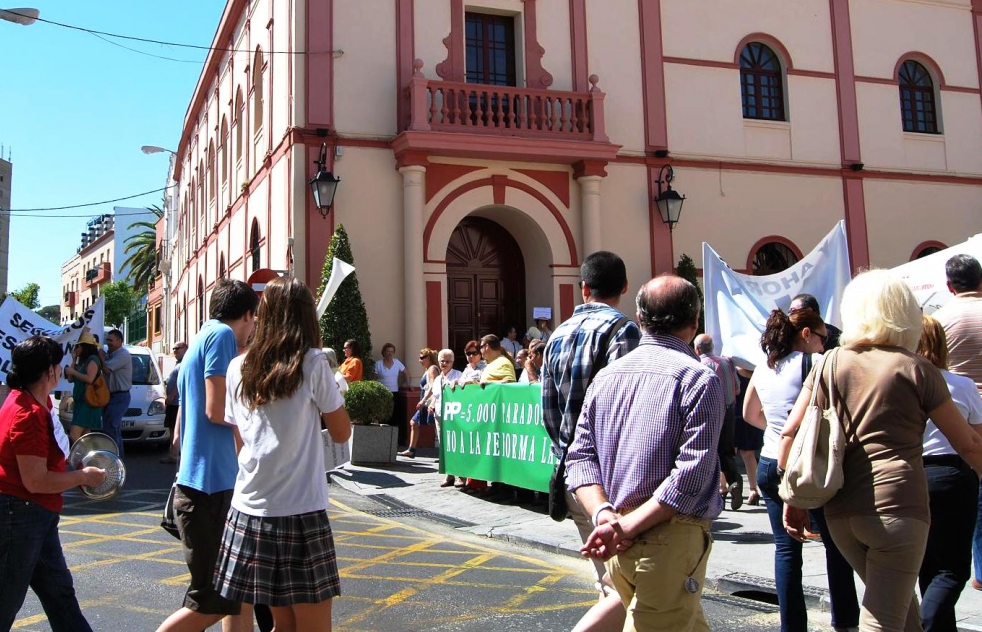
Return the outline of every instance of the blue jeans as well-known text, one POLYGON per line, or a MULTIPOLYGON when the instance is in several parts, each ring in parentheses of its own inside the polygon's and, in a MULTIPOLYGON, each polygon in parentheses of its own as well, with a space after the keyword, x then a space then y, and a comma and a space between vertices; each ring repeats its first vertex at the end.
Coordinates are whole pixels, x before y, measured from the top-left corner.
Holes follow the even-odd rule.
POLYGON ((91 632, 91 628, 83 616, 75 594, 72 577, 65 561, 58 533, 59 515, 34 503, 0 493, 0 607, 0 630, 9 630, 24 602, 29 587, 34 591, 41 603, 53 632, 91 632))
MULTIPOLYGON (((802 544, 789 536, 783 525, 784 504, 778 493, 780 480, 777 474, 777 462, 773 459, 761 457, 757 472, 757 485, 765 503, 775 541, 775 580, 779 603, 782 632, 807 632, 807 613, 802 583, 802 544)), ((823 510, 819 509, 809 512, 813 523, 818 527, 826 550, 827 574, 830 596, 833 627, 858 627, 860 610, 855 588, 853 569, 837 549, 828 530, 823 510)))
POLYGON ((957 632, 955 606, 971 574, 971 546, 976 520, 979 481, 974 471, 957 455, 924 458, 930 500, 931 522, 926 549, 919 573, 919 586, 922 594, 921 613, 925 632, 957 632))
POLYGON ((130 391, 123 391, 111 393, 109 402, 105 407, 103 411, 103 431, 116 442, 119 452, 120 459, 124 456, 123 442, 121 430, 122 428, 122 418, 130 403, 130 391))

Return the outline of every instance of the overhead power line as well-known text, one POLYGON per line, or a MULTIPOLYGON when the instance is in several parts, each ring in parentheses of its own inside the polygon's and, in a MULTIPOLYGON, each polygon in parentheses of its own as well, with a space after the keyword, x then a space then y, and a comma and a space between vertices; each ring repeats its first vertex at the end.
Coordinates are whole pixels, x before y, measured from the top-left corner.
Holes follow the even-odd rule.
MULTIPOLYGON (((167 41, 120 34, 82 27, 37 17, 36 21, 68 29, 87 33, 99 36, 103 36, 145 43, 207 51, 252 53, 253 51, 240 49, 216 47, 167 41)), ((276 54, 299 55, 334 53, 332 51, 313 52, 301 51, 263 51, 263 54, 276 54)), ((14 10, 6 9, 9 14, 33 18, 33 16, 26 16, 14 10)), ((172 59, 172 61, 189 61, 172 59)))
POLYGON ((109 200, 64 206, 56 207, 48 207, 25 209, 10 209, 3 212, 7 213, 32 213, 38 211, 47 211, 66 210, 96 206, 132 199, 154 193, 158 193, 177 186, 177 184, 168 186, 132 195, 109 200))

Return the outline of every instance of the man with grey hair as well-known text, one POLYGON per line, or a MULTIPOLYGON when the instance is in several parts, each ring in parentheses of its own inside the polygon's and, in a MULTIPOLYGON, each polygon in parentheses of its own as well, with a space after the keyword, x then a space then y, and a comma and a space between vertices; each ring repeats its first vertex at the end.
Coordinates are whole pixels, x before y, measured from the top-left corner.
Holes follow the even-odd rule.
POLYGON ((596 526, 580 552, 592 558, 607 560, 608 571, 628 612, 624 630, 681 630, 704 632, 710 631, 701 607, 701 597, 711 545, 710 524, 722 510, 716 449, 723 422, 725 396, 722 383, 713 370, 701 364, 689 346, 697 330, 700 303, 696 287, 681 277, 664 275, 649 281, 637 295, 637 317, 644 335, 635 351, 613 362, 599 372, 588 390, 567 457, 567 483, 596 526))
POLYGON ((714 350, 714 341, 710 335, 704 333, 695 337, 694 346, 702 364, 714 370, 724 386, 725 402, 725 416, 717 451, 720 459, 721 471, 724 479, 721 483, 721 493, 725 496, 729 492, 732 510, 739 510, 743 503, 743 479, 737 468, 734 443, 735 423, 734 405, 741 388, 736 369, 730 357, 712 355, 714 350))

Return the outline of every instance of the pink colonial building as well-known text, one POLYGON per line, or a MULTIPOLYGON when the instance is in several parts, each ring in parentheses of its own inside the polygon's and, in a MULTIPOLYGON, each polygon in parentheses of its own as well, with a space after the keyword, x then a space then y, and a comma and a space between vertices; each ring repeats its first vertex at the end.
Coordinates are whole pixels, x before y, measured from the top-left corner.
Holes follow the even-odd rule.
POLYGON ((218 277, 244 279, 260 267, 292 273, 316 288, 331 233, 342 222, 350 236, 376 348, 391 340, 405 357, 424 346, 461 350, 464 340, 530 324, 532 307, 551 307, 558 323, 578 303, 578 266, 586 253, 611 249, 627 260, 632 291, 652 275, 672 270, 683 252, 700 264, 701 241, 708 241, 735 268, 763 273, 781 270, 813 247, 840 219, 846 221, 853 267, 896 265, 979 232, 982 209, 982 0, 391 0, 229 0, 186 116, 175 171, 181 198, 172 272, 174 324, 168 340, 192 336, 207 313, 207 300, 218 277), (307 188, 325 143, 328 169, 342 178, 331 214, 323 219, 307 188), (670 232, 654 203, 664 165, 674 167, 674 188, 687 197, 679 223, 670 232))

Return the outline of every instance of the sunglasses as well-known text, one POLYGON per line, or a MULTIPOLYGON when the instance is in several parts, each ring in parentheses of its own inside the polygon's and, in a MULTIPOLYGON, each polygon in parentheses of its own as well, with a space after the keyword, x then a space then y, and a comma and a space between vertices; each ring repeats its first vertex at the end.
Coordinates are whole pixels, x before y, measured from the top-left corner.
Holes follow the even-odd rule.
POLYGON ((823 335, 815 331, 810 332, 815 336, 819 338, 824 346, 827 342, 828 338, 828 334, 823 335))
POLYGON ((419 360, 424 360, 428 359, 428 356, 421 356, 420 355, 419 360))
POLYGON ((477 351, 470 351, 465 353, 465 355, 469 357, 480 355, 481 354, 477 351))

